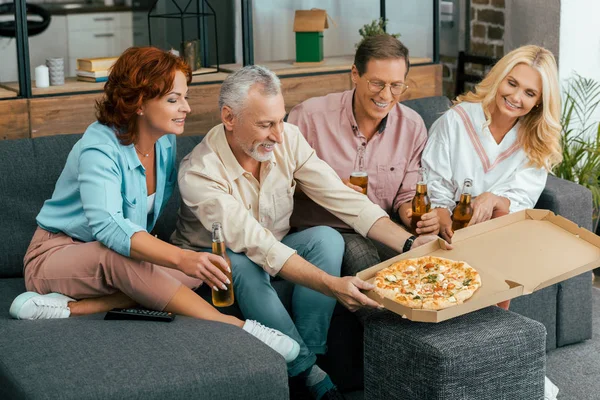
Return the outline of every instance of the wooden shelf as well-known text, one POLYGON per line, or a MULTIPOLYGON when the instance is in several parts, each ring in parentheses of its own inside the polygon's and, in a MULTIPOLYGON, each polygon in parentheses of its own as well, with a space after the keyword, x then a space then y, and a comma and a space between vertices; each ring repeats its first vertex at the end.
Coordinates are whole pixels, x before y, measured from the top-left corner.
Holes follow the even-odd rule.
POLYGON ((209 74, 218 72, 217 68, 214 68, 210 67, 208 68, 201 68, 198 70, 193 71, 192 74, 194 76, 198 75, 209 74))
MULTIPOLYGON (((79 81, 75 78, 65 78, 65 84, 58 86, 50 86, 46 88, 39 88, 35 87, 35 81, 32 80, 32 95, 36 96, 43 95, 47 95, 60 94, 72 92, 85 92, 102 91, 105 82, 87 82, 79 81)), ((4 83, 2 86, 11 90, 18 91, 18 82, 4 83)))
POLYGON ((217 72, 213 73, 205 73, 197 75, 193 75, 192 84, 199 83, 205 83, 210 82, 212 83, 217 82, 221 82, 230 74, 228 73, 220 72, 217 72))
MULTIPOLYGON (((280 76, 309 73, 314 74, 330 72, 341 72, 350 70, 354 60, 353 56, 341 56, 337 57, 326 57, 323 62, 316 66, 304 65, 297 65, 294 60, 265 62, 259 64, 268 68, 280 76)), ((45 88, 35 88, 35 81, 32 81, 32 92, 33 96, 42 96, 75 93, 98 92, 103 91, 105 82, 87 82, 79 81, 74 77, 65 78, 65 84, 58 86, 52 86, 45 88)), ((204 68, 193 72, 192 84, 213 83, 222 82, 230 73, 238 70, 243 66, 240 64, 226 64, 220 66, 220 72, 215 68, 204 68)), ((19 87, 18 82, 0 83, 0 98, 8 98, 15 97, 19 87)), ((410 59, 411 65, 415 65, 431 63, 432 59, 411 57, 410 59)))
MULTIPOLYGON (((346 56, 328 57, 324 58, 323 62, 318 65, 310 65, 311 63, 307 65, 299 65, 292 60, 261 62, 255 63, 266 67, 280 76, 295 74, 316 73, 343 71, 351 70, 354 60, 354 55, 346 56)), ((431 58, 417 57, 409 57, 411 65, 427 64, 432 62, 431 58)), ((243 64, 225 64, 220 66, 220 70, 228 72, 235 72, 241 68, 243 64)))
POLYGON ((14 98, 17 97, 18 93, 18 88, 15 90, 9 89, 2 86, 2 84, 0 84, 0 99, 10 98, 14 98))
MULTIPOLYGON (((17 83, 9 84, 10 88, 0 93, 14 98, 4 98, 0 103, 0 140, 66 134, 82 133, 95 119, 95 103, 102 95, 103 83, 95 83, 79 82, 69 77, 64 85, 40 89, 34 88, 34 95, 43 95, 29 99, 15 99, 18 88, 17 83), (62 95, 50 95, 51 91, 62 95)), ((194 134, 205 133, 221 122, 218 101, 221 83, 229 74, 219 71, 218 73, 195 75, 189 93, 189 100, 192 111, 186 122, 186 134, 194 134)), ((353 87, 347 65, 327 75, 314 74, 297 76, 289 75, 281 82, 287 112, 296 105, 310 98, 348 90, 353 87)), ((403 96, 402 100, 442 95, 442 65, 438 64, 418 65, 410 69, 406 79, 409 89, 403 96)))
MULTIPOLYGON (((91 82, 79 81, 74 77, 65 78, 65 84, 58 86, 50 86, 46 88, 35 88, 35 81, 32 81, 32 96, 65 94, 72 93, 99 92, 103 91, 105 82, 91 82)), ((196 71, 192 79, 192 83, 221 82, 228 76, 228 73, 218 72, 216 68, 204 68, 200 72, 196 71)), ((0 83, 0 98, 15 97, 19 87, 18 82, 0 83)))

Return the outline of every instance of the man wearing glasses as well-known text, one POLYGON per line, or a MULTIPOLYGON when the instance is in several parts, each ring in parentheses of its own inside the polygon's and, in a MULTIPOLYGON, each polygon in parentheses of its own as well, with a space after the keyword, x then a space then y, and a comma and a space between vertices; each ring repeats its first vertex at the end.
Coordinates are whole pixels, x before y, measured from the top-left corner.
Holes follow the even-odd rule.
MULTIPOLYGON (((367 195, 372 202, 379 205, 391 216, 400 219, 404 226, 410 226, 411 201, 414 196, 422 152, 427 139, 427 133, 423 120, 415 111, 399 103, 401 95, 408 89, 405 80, 409 67, 408 50, 398 39, 386 34, 365 38, 357 49, 351 75, 355 89, 308 100, 298 105, 291 110, 287 121, 298 126, 310 145, 315 149, 318 156, 333 168, 346 185, 357 191, 362 191, 361 187, 353 185, 348 179, 354 171, 358 152, 364 153, 364 164, 368 178, 367 195)), ((302 194, 298 193, 291 222, 293 226, 300 228, 322 225, 328 225, 337 229, 342 233, 346 245, 342 269, 343 275, 352 275, 365 268, 397 254, 389 248, 357 234, 346 224, 302 194)), ((437 234, 439 230, 439 221, 435 210, 422 216, 416 234, 437 234)))

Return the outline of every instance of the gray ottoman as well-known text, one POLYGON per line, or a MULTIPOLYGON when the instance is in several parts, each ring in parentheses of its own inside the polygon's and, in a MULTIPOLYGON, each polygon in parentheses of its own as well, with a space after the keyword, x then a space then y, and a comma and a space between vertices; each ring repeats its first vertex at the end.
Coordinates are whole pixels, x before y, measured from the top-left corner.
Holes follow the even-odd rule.
POLYGON ((545 368, 545 340, 546 332, 543 324, 517 314, 493 306, 479 311, 437 324, 412 322, 390 312, 378 313, 365 322, 365 399, 450 400, 470 399, 487 400, 543 399, 545 368))

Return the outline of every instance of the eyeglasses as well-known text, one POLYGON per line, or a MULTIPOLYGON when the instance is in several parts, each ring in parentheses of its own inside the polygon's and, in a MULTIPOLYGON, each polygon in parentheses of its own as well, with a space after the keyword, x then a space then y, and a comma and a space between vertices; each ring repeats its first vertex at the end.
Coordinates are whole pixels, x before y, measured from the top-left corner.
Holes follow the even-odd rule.
POLYGON ((385 89, 389 85, 392 95, 397 96, 401 95, 409 88, 407 84, 401 83, 392 83, 388 84, 380 81, 373 81, 367 80, 368 85, 368 89, 373 93, 378 93, 385 89))

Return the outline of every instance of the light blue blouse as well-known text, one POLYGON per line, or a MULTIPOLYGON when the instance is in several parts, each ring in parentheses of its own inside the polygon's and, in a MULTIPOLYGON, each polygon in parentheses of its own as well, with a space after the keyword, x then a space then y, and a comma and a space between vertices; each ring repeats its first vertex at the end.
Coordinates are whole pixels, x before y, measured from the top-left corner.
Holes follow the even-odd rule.
POLYGON ((62 232, 71 237, 85 242, 99 241, 109 248, 127 257, 130 255, 131 236, 138 231, 151 231, 172 193, 177 178, 176 163, 176 136, 171 134, 161 137, 155 144, 157 182, 154 213, 147 215, 147 194, 145 169, 137 156, 134 145, 122 145, 111 128, 96 122, 89 126, 80 140, 75 144, 68 157, 64 168, 57 182, 51 199, 46 201, 36 219, 39 226, 54 233, 62 232))

